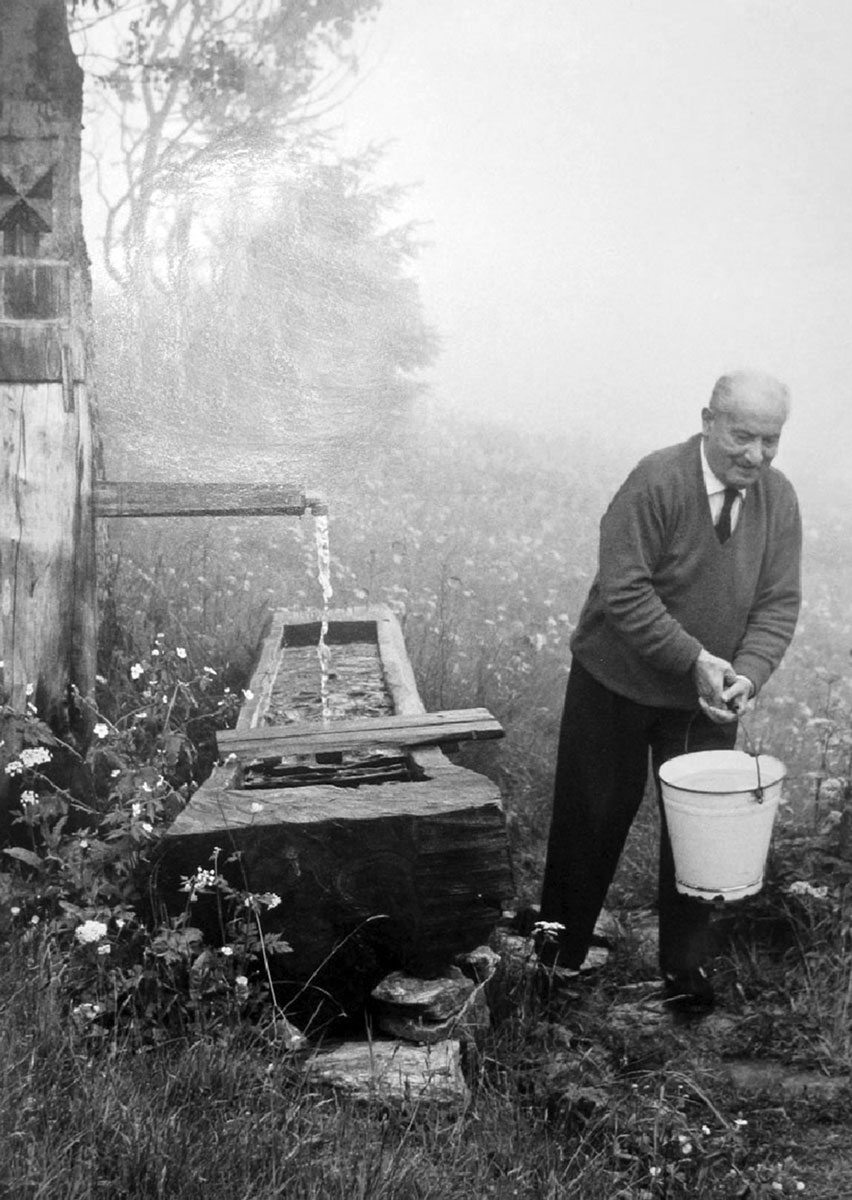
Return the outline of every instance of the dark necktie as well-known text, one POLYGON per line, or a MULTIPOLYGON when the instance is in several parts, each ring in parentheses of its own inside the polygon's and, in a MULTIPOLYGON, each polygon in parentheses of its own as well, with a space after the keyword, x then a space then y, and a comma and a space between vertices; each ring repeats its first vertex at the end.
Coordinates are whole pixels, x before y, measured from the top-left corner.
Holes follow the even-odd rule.
POLYGON ((729 487, 725 489, 723 505, 715 527, 717 537, 720 543, 724 543, 730 538, 732 530, 731 524, 732 510, 733 505, 739 494, 736 488, 729 487))

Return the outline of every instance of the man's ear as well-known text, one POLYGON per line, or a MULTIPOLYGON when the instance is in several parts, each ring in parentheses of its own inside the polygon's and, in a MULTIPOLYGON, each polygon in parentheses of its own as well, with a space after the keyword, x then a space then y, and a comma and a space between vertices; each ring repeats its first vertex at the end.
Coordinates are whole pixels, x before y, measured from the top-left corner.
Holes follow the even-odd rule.
POLYGON ((709 433, 714 419, 714 414, 710 408, 706 407, 702 409, 702 430, 705 435, 709 433))

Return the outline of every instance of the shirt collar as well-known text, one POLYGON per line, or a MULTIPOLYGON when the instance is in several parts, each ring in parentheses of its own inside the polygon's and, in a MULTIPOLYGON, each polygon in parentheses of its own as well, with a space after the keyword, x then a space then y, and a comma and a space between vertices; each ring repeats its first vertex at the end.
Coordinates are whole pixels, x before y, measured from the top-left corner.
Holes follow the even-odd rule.
MULTIPOLYGON (((704 439, 702 436, 700 444, 700 451, 703 477, 707 495, 710 496, 726 491, 727 485, 719 479, 711 469, 707 460, 705 450, 704 439)), ((746 489, 741 488, 737 490, 741 499, 744 500, 746 489)))

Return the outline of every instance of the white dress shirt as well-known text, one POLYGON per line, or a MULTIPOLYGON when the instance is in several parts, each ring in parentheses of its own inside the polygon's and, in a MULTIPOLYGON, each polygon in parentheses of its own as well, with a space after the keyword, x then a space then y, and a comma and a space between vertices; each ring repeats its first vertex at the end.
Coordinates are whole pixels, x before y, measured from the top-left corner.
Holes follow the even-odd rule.
MULTIPOLYGON (((724 501, 724 495, 727 485, 714 474, 709 465, 706 456, 703 438, 700 449, 704 481, 709 502, 712 519, 715 526, 718 521, 724 501)), ((731 511, 731 533, 735 530, 745 499, 745 488, 738 489, 739 498, 734 501, 731 511)))

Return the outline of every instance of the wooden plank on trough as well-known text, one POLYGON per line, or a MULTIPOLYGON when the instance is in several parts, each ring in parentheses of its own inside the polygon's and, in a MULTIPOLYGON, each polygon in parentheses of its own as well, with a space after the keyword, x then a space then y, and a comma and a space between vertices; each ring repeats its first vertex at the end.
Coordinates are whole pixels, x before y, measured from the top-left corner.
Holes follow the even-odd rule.
POLYGON ((504 736, 503 728, 487 709, 479 708, 407 715, 399 714, 349 721, 332 722, 325 725, 298 723, 288 726, 270 726, 248 730, 231 730, 218 732, 217 739, 220 752, 257 757, 277 757, 294 754, 324 752, 366 745, 423 746, 468 740, 492 739, 504 736))
POLYGON ((268 483, 212 482, 178 483, 170 482, 99 481, 94 484, 93 497, 95 515, 101 517, 303 515, 307 509, 324 508, 324 503, 319 497, 313 498, 304 495, 303 489, 296 485, 268 483))

